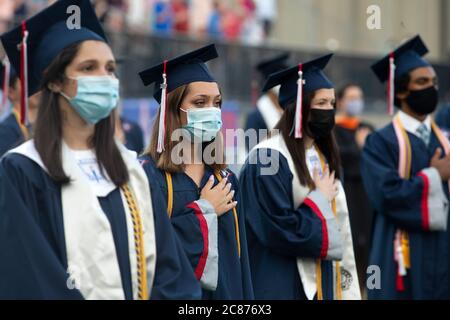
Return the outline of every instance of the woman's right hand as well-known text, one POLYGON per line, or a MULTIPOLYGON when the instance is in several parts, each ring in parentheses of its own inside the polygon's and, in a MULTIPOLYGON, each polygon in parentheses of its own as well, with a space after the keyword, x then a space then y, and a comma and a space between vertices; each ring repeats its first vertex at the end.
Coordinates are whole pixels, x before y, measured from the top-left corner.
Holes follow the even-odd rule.
POLYGON ((237 205, 237 201, 233 201, 233 198, 235 191, 231 189, 231 183, 227 183, 227 178, 221 179, 223 180, 214 187, 214 176, 212 175, 206 184, 201 191, 200 198, 206 200, 213 206, 215 211, 218 216, 220 216, 232 209, 237 205))
POLYGON ((338 183, 335 178, 335 174, 334 170, 330 175, 328 164, 323 173, 322 177, 321 177, 317 168, 314 168, 313 173, 313 180, 317 189, 320 190, 330 203, 337 195, 338 193, 338 183))

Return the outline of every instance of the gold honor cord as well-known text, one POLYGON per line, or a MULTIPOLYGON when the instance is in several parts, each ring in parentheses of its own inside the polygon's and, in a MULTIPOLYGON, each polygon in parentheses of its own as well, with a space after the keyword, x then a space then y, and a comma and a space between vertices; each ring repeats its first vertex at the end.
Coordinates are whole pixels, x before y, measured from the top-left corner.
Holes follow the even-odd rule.
MULTIPOLYGON (((167 208, 169 219, 172 215, 173 207, 173 186, 172 177, 170 173, 166 172, 165 173, 166 180, 168 192, 167 193, 167 202, 168 200, 167 208)), ((238 217, 236 208, 232 208, 235 222, 235 229, 237 245, 238 256, 240 257, 241 255, 241 248, 240 241, 239 228, 238 217)), ((219 182, 222 180, 220 173, 216 172, 215 171, 215 175, 219 182)))
POLYGON ((167 197, 167 210, 169 218, 171 218, 173 209, 173 185, 171 173, 165 172, 165 174, 167 185, 168 192, 167 197))
MULTIPOLYGON (((335 264, 336 280, 335 284, 336 292, 336 300, 342 300, 341 272, 340 267, 340 262, 336 260, 335 264)), ((321 267, 321 261, 319 258, 316 263, 316 268, 317 288, 318 292, 317 293, 317 300, 323 300, 322 286, 321 267)), ((322 169, 323 173, 325 171, 326 164, 324 155, 321 153, 319 148, 316 145, 315 147, 319 155, 322 169)), ((334 216, 337 218, 336 199, 333 199, 331 205, 334 216)))
POLYGON ((149 295, 147 281, 147 271, 145 255, 144 247, 143 230, 142 222, 139 210, 138 210, 135 199, 130 189, 128 184, 121 187, 127 202, 131 215, 133 226, 135 247, 137 262, 137 270, 138 292, 138 300, 149 300, 149 295))
MULTIPOLYGON (((234 218, 235 222, 235 229, 236 239, 238 254, 239 258, 241 255, 241 248, 240 241, 239 226, 238 217, 236 207, 233 207, 232 211, 233 211, 234 218)), ((215 175, 219 182, 219 184, 222 180, 222 177, 219 172, 215 172, 215 175)))
MULTIPOLYGON (((400 120, 398 115, 394 120, 397 125, 400 129, 401 133, 403 137, 404 145, 406 152, 406 161, 405 166, 406 167, 402 168, 404 177, 403 178, 407 180, 410 179, 411 174, 412 158, 412 154, 410 140, 408 135, 403 125, 400 120)), ((410 252, 409 239, 409 235, 406 231, 400 230, 400 244, 402 249, 404 260, 404 265, 406 269, 410 269, 410 252)))

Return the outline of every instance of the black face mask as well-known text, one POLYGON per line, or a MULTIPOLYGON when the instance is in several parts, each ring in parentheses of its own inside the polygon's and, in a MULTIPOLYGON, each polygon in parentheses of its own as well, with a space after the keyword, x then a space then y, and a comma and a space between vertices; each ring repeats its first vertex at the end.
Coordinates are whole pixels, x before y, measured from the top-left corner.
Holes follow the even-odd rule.
POLYGON ((411 90, 410 93, 406 99, 406 101, 410 108, 415 112, 420 115, 426 115, 430 114, 435 111, 438 103, 438 91, 434 86, 425 89, 419 90, 411 90))
POLYGON ((310 119, 308 123, 308 126, 312 136, 311 138, 316 139, 323 138, 329 135, 334 127, 335 123, 335 110, 333 109, 328 110, 316 109, 310 109, 310 119))

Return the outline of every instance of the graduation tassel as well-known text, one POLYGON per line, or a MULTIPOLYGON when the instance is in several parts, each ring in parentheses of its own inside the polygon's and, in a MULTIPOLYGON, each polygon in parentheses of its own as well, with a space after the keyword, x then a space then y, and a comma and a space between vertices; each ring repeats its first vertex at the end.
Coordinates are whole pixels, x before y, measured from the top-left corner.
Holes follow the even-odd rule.
POLYGON ((297 97, 296 108, 294 129, 295 131, 295 139, 302 138, 302 103, 303 87, 303 83, 304 85, 303 79, 302 64, 299 64, 299 69, 298 74, 299 78, 297 82, 297 97))
POLYGON ((394 253, 395 257, 394 257, 397 262, 397 267, 398 267, 397 271, 396 280, 396 288, 399 292, 404 291, 404 287, 403 278, 406 275, 405 262, 403 249, 401 241, 401 231, 397 230, 395 237, 394 244, 394 253))
POLYGON ((3 86, 2 90, 3 94, 1 103, 0 108, 0 113, 3 112, 3 111, 7 104, 9 91, 9 87, 10 69, 10 63, 7 57, 7 56, 3 59, 2 63, 4 66, 4 74, 2 75, 4 80, 3 82, 3 86))
POLYGON ((391 117, 394 113, 394 94, 395 96, 394 90, 395 70, 394 55, 393 51, 389 56, 389 76, 387 84, 387 88, 388 102, 387 100, 388 106, 388 113, 391 117))
POLYGON ((163 76, 163 82, 161 85, 162 92, 161 93, 161 103, 160 108, 159 127, 158 138, 157 151, 158 153, 162 153, 165 149, 164 145, 165 141, 165 131, 166 121, 165 117, 166 113, 167 95, 167 60, 164 61, 163 76))
POLYGON ((22 24, 22 43, 20 47, 21 57, 20 71, 21 93, 21 102, 20 123, 25 126, 27 121, 28 101, 28 71, 27 46, 28 32, 26 28, 26 24, 25 20, 22 24))

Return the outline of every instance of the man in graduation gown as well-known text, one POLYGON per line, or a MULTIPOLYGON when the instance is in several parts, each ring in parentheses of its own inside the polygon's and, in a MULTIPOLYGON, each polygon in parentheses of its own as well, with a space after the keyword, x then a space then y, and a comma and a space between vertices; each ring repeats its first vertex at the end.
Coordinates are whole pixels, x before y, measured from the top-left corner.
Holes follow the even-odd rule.
MULTIPOLYGON (((246 148, 248 152, 250 150, 260 141, 259 130, 272 130, 275 126, 281 117, 283 110, 279 105, 278 100, 278 92, 275 87, 267 92, 262 94, 257 101, 256 106, 249 114, 246 119, 245 128, 246 131, 250 129, 256 130, 257 138, 255 142, 246 140, 246 148)), ((289 57, 289 53, 283 53, 275 57, 261 61, 255 68, 258 74, 261 89, 270 74, 283 70, 287 67, 286 62, 289 57)))
POLYGON ((435 72, 428 62, 422 58, 428 51, 420 36, 416 36, 371 67, 381 82, 388 81, 388 87, 393 101, 389 99, 389 107, 397 106, 399 110, 392 122, 369 136, 362 155, 361 170, 365 187, 375 213, 369 264, 380 268, 368 276, 368 295, 370 299, 450 299, 450 266, 448 221, 449 205, 448 207, 450 169, 449 142, 430 117, 437 105, 437 80, 435 72))

